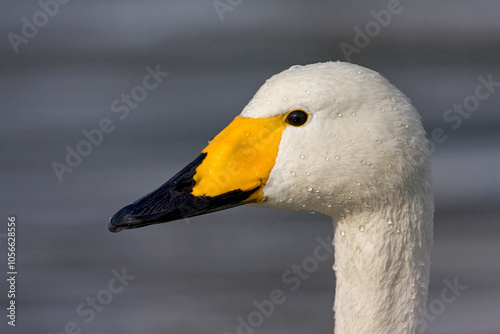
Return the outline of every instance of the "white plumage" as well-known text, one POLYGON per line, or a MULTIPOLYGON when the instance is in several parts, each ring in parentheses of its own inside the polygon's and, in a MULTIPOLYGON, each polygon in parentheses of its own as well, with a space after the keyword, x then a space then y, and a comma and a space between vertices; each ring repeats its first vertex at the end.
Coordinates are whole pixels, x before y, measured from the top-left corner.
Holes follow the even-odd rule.
POLYGON ((307 111, 312 119, 300 127, 288 127, 283 132, 275 165, 263 190, 266 200, 258 205, 281 209, 308 210, 324 213, 334 218, 335 269, 337 278, 335 305, 335 333, 421 333, 428 287, 433 218, 433 198, 430 182, 431 177, 427 141, 418 114, 406 96, 376 72, 353 64, 338 62, 331 62, 301 66, 295 66, 267 80, 240 115, 245 117, 262 118, 273 116, 298 108, 307 111))

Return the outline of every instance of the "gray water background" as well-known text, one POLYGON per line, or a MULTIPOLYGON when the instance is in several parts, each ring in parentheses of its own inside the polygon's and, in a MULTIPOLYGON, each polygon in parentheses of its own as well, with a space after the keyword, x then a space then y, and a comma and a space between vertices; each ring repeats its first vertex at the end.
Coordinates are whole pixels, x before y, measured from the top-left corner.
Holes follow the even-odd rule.
MULTIPOLYGON (((224 14, 221 22, 211 1, 72 1, 60 7, 59 12, 15 53, 6 35, 10 32, 21 34, 22 16, 30 19, 41 10, 37 1, 6 1, 0 3, 0 171, 1 185, 0 210, 0 333, 60 333, 72 320, 86 333, 236 333, 240 316, 246 319, 256 309, 252 302, 266 300, 274 289, 282 289, 286 298, 254 333, 332 333, 335 277, 332 270, 332 256, 293 292, 280 278, 284 272, 313 254, 319 237, 325 240, 333 235, 328 216, 242 207, 206 216, 115 234, 107 232, 107 220, 116 210, 157 187, 194 158, 212 137, 237 115, 266 78, 292 65, 346 59, 339 46, 342 41, 353 45, 354 29, 375 20, 370 12, 387 8, 388 1, 291 1, 243 2, 224 14), (67 145, 74 147, 85 138, 81 131, 96 128, 103 118, 109 118, 116 128, 60 183, 50 164, 55 161, 64 163, 67 145), (7 216, 17 216, 17 327, 7 326, 6 242, 7 216), (147 67, 158 67, 171 74, 122 120, 111 109, 111 103, 142 83, 147 67), (123 270, 136 277, 90 320, 76 312, 77 306, 107 289, 113 270, 123 270)), ((500 333, 500 111, 500 90, 496 90, 454 130, 443 118, 444 111, 475 93, 479 76, 500 81, 500 1, 401 1, 402 9, 351 61, 379 71, 407 94, 421 113, 427 132, 442 128, 447 137, 432 156, 436 204, 435 237, 429 302, 434 302, 426 333, 500 333), (443 303, 441 295, 447 280, 467 286, 452 303, 443 303)))

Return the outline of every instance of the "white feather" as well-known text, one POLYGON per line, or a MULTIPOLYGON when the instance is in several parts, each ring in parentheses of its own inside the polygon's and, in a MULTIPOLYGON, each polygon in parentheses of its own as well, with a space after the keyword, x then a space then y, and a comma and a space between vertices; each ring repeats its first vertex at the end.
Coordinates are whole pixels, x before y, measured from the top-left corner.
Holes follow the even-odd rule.
POLYGON ((431 188, 428 146, 419 116, 407 97, 376 72, 356 65, 340 62, 330 62, 301 66, 295 66, 268 79, 243 111, 241 117, 264 118, 286 113, 294 109, 303 109, 310 115, 307 123, 300 127, 288 126, 283 133, 275 165, 263 192, 268 201, 259 204, 272 208, 317 211, 331 216, 334 222, 336 283, 335 306, 335 333, 421 333, 428 288, 433 218, 433 197, 431 188))

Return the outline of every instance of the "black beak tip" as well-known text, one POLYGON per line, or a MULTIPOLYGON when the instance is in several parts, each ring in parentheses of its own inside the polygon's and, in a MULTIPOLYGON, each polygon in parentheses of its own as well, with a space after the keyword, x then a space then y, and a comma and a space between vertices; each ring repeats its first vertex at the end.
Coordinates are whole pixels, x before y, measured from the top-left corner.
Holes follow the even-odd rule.
POLYGON ((108 228, 110 232, 116 233, 121 231, 132 227, 132 224, 133 218, 128 209, 128 207, 125 207, 119 211, 111 217, 108 224, 108 228))
POLYGON ((116 233, 122 231, 124 229, 126 229, 126 227, 118 226, 113 222, 113 216, 108 223, 108 228, 110 232, 116 233))
POLYGON ((114 233, 119 232, 125 229, 133 229, 155 224, 163 223, 218 211, 253 202, 248 200, 251 195, 260 188, 261 184, 250 190, 237 189, 215 196, 195 196, 191 194, 195 182, 192 177, 196 174, 196 169, 202 162, 208 153, 202 153, 197 158, 164 184, 154 191, 149 194, 126 206, 113 215, 108 224, 109 231, 114 233))

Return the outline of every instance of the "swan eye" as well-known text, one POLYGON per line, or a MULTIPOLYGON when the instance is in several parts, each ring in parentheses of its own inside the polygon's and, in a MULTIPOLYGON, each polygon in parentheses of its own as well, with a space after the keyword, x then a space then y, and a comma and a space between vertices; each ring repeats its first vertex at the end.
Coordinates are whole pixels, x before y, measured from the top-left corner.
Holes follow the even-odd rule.
POLYGON ((307 120, 308 118, 308 114, 302 110, 293 110, 288 114, 286 119, 285 122, 294 126, 300 126, 304 124, 307 120))

